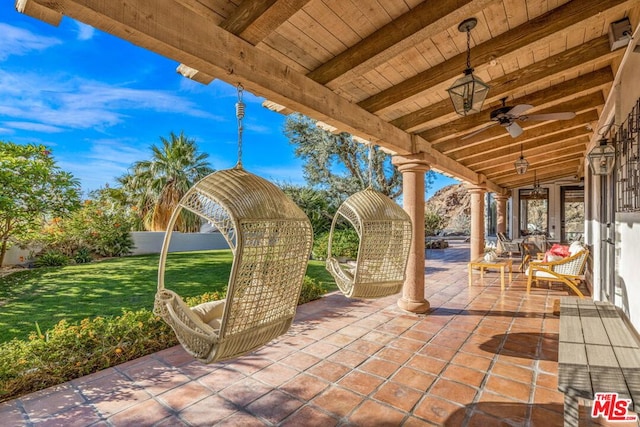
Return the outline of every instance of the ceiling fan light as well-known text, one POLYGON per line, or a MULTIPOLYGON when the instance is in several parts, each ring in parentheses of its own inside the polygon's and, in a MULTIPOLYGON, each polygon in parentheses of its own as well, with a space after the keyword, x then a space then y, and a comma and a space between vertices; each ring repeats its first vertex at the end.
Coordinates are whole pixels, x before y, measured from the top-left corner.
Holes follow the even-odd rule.
POLYGON ((514 166, 517 173, 517 174, 522 175, 526 173, 529 166, 529 162, 521 156, 518 160, 514 162, 514 166))
POLYGON ((587 156, 593 175, 609 175, 613 170, 615 163, 615 147, 611 144, 609 144, 607 138, 600 139, 600 145, 594 147, 587 156))
POLYGON ((489 90, 489 86, 478 77, 474 75, 472 69, 467 69, 464 76, 456 80, 451 87, 447 89, 455 110, 457 114, 464 116, 475 113, 480 112, 489 90))

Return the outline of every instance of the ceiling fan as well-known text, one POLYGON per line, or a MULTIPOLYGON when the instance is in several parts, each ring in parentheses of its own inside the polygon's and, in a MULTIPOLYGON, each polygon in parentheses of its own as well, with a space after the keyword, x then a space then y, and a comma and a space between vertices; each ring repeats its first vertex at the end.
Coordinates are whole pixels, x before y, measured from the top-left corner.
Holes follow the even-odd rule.
POLYGON ((490 120, 494 122, 461 138, 466 139, 476 135, 488 129, 497 125, 503 126, 514 139, 523 133, 522 127, 515 121, 529 121, 568 120, 573 118, 577 115, 573 112, 567 112, 529 115, 522 114, 534 106, 527 104, 520 104, 513 107, 506 105, 506 98, 501 98, 502 106, 490 112, 490 120))

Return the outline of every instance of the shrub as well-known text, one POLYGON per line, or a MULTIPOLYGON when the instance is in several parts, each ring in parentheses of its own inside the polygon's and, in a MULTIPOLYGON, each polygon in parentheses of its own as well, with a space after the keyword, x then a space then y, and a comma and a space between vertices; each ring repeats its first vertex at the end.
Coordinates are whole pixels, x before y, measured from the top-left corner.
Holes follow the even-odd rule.
POLYGON ((437 212, 433 211, 426 211, 424 216, 425 220, 425 235, 430 236, 435 236, 441 229, 443 225, 443 219, 437 212))
MULTIPOLYGON (((123 311, 122 315, 114 317, 98 317, 73 323, 62 320, 50 330, 43 333, 36 322, 36 331, 31 334, 28 340, 16 339, 0 344, 0 402, 55 385, 176 345, 178 342, 171 328, 149 310, 142 309, 137 311, 123 311)), ((320 298, 326 291, 316 279, 305 276, 298 305, 320 298)), ((210 292, 194 297, 185 297, 185 302, 190 306, 224 298, 224 293, 210 292)))
MULTIPOLYGON (((346 229, 338 229, 334 230, 332 246, 332 255, 336 257, 344 257, 352 259, 356 259, 359 245, 359 239, 356 231, 352 228, 348 228, 346 229)), ((312 255, 314 259, 326 259, 328 251, 329 232, 320 235, 314 242, 312 250, 312 255)))
POLYGON ((73 259, 74 257, 75 262, 79 264, 91 262, 92 261, 91 252, 88 247, 80 247, 75 253, 73 259))
POLYGON ((326 291, 320 283, 316 280, 308 276, 305 276, 304 279, 301 292, 298 303, 300 305, 320 298, 326 291))
POLYGON ((43 267, 64 266, 68 265, 70 260, 68 256, 59 251, 55 250, 49 250, 44 252, 37 256, 35 263, 36 267, 43 267))
POLYGON ((31 334, 28 341, 15 339, 0 345, 0 402, 17 396, 71 380, 177 344, 177 340, 169 327, 148 310, 143 309, 135 312, 126 312, 114 318, 98 317, 91 320, 85 319, 76 324, 70 324, 63 320, 44 334, 39 331, 31 334))

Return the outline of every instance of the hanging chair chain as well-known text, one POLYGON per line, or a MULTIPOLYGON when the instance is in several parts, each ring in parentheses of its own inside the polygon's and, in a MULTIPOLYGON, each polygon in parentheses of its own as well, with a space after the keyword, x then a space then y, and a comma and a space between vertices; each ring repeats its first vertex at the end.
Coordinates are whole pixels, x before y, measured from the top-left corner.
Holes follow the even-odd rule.
POLYGON ((373 146, 371 142, 367 143, 369 149, 368 154, 368 159, 369 179, 369 187, 372 188, 373 184, 373 146))
POLYGON ((242 121, 244 117, 245 113, 245 105, 243 101, 243 86, 239 83, 237 86, 237 90, 238 100, 236 104, 236 112, 238 127, 238 158, 236 167, 242 168, 242 144, 243 126, 242 121))

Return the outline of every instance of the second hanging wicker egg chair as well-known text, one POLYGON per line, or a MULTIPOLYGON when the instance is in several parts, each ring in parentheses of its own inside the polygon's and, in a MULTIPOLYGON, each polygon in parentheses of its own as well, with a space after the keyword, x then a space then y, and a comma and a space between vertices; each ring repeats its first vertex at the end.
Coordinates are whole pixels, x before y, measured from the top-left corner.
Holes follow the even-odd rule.
POLYGON ((369 188, 352 195, 343 202, 334 217, 330 231, 326 267, 336 281, 339 288, 345 296, 353 298, 377 298, 398 293, 402 288, 405 278, 405 273, 412 237, 412 223, 407 213, 396 203, 385 195, 369 188), (337 224, 345 219, 355 230, 359 239, 357 258, 354 265, 341 264, 336 256, 332 255, 332 245, 337 224))

